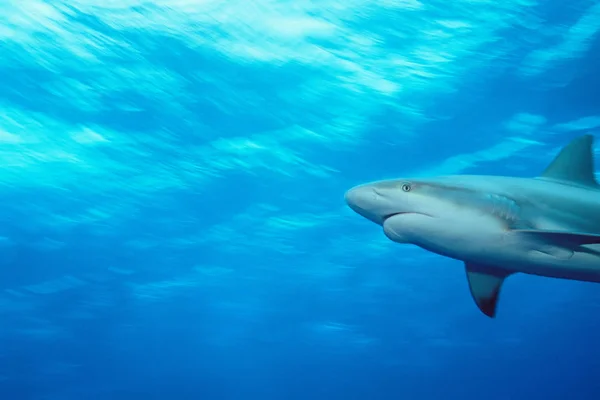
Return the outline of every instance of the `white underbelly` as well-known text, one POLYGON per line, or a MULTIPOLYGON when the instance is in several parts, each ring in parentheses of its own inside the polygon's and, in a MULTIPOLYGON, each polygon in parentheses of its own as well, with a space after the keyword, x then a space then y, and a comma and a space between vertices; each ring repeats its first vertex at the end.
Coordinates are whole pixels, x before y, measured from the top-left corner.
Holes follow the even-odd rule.
POLYGON ((555 254, 551 249, 549 252, 545 249, 545 251, 529 250, 525 258, 525 262, 519 265, 521 272, 538 275, 549 276, 560 278, 600 282, 600 247, 596 245, 583 247, 583 251, 575 251, 571 252, 565 249, 558 249, 555 254))
POLYGON ((488 236, 483 241, 471 237, 470 246, 463 246, 463 250, 468 249, 462 256, 457 254, 454 258, 485 264, 511 271, 543 276, 586 281, 600 282, 600 245, 589 245, 571 249, 542 242, 530 241, 506 232, 492 238, 488 236))

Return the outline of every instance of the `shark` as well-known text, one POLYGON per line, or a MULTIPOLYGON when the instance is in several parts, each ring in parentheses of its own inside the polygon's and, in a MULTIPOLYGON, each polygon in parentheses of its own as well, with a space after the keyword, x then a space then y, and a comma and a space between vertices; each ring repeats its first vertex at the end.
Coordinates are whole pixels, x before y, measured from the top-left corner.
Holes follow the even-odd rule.
POLYGON ((345 192, 345 203, 357 214, 382 227, 384 235, 393 242, 417 246, 427 251, 463 262, 471 297, 481 312, 488 317, 495 318, 502 285, 509 276, 519 273, 555 278, 600 283, 600 187, 594 175, 593 135, 587 134, 577 137, 564 146, 541 173, 532 177, 523 177, 496 175, 451 175, 426 178, 405 178, 380 180, 355 186, 345 192))

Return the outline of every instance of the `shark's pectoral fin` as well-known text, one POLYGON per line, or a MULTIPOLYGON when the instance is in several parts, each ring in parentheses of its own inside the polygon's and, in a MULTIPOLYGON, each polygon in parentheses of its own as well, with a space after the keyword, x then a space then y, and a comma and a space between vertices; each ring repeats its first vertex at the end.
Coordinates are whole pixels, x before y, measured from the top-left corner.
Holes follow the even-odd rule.
POLYGON ((515 233, 522 235, 528 235, 533 238, 544 242, 568 247, 571 246, 576 246, 592 244, 600 244, 600 235, 591 234, 574 232, 558 231, 534 230, 514 230, 515 233))
POLYGON ((472 296, 479 309, 487 316, 491 318, 495 318, 496 308, 500 290, 505 278, 509 276, 511 272, 489 267, 485 265, 468 262, 465 262, 465 266, 470 290, 472 296))

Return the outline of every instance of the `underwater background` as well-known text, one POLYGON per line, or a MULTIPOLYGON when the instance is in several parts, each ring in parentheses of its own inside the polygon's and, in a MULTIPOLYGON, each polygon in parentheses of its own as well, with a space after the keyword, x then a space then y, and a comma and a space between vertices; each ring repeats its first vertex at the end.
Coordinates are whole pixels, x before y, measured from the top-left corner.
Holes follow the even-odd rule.
POLYGON ((516 275, 505 282, 495 320, 481 314, 470 296, 462 263, 386 239, 380 228, 351 212, 342 194, 353 185, 384 178, 471 173, 536 177, 562 146, 581 133, 600 134, 600 2, 588 0, 317 0, 2 0, 0 12, 0 400, 277 399, 487 399, 600 399, 600 284, 516 275))

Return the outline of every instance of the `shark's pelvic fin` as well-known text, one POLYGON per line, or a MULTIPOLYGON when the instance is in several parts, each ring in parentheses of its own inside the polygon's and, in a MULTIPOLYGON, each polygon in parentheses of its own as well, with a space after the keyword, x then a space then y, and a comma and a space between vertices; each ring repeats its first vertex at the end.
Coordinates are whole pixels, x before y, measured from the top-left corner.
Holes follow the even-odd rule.
POLYGON ((563 181, 567 183, 574 183, 585 186, 600 188, 595 178, 594 171, 593 146, 593 136, 588 134, 579 137, 573 140, 563 148, 541 175, 540 178, 563 181))
POLYGON ((491 318, 495 317, 497 304, 501 287, 504 281, 511 273, 510 272, 489 267, 481 264, 465 262, 465 267, 470 290, 472 296, 479 309, 487 316, 491 318))
POLYGON ((600 235, 575 232, 557 231, 531 230, 524 229, 522 230, 514 230, 514 232, 523 235, 529 235, 535 238, 537 238, 547 243, 567 246, 576 246, 594 244, 600 244, 600 235))

